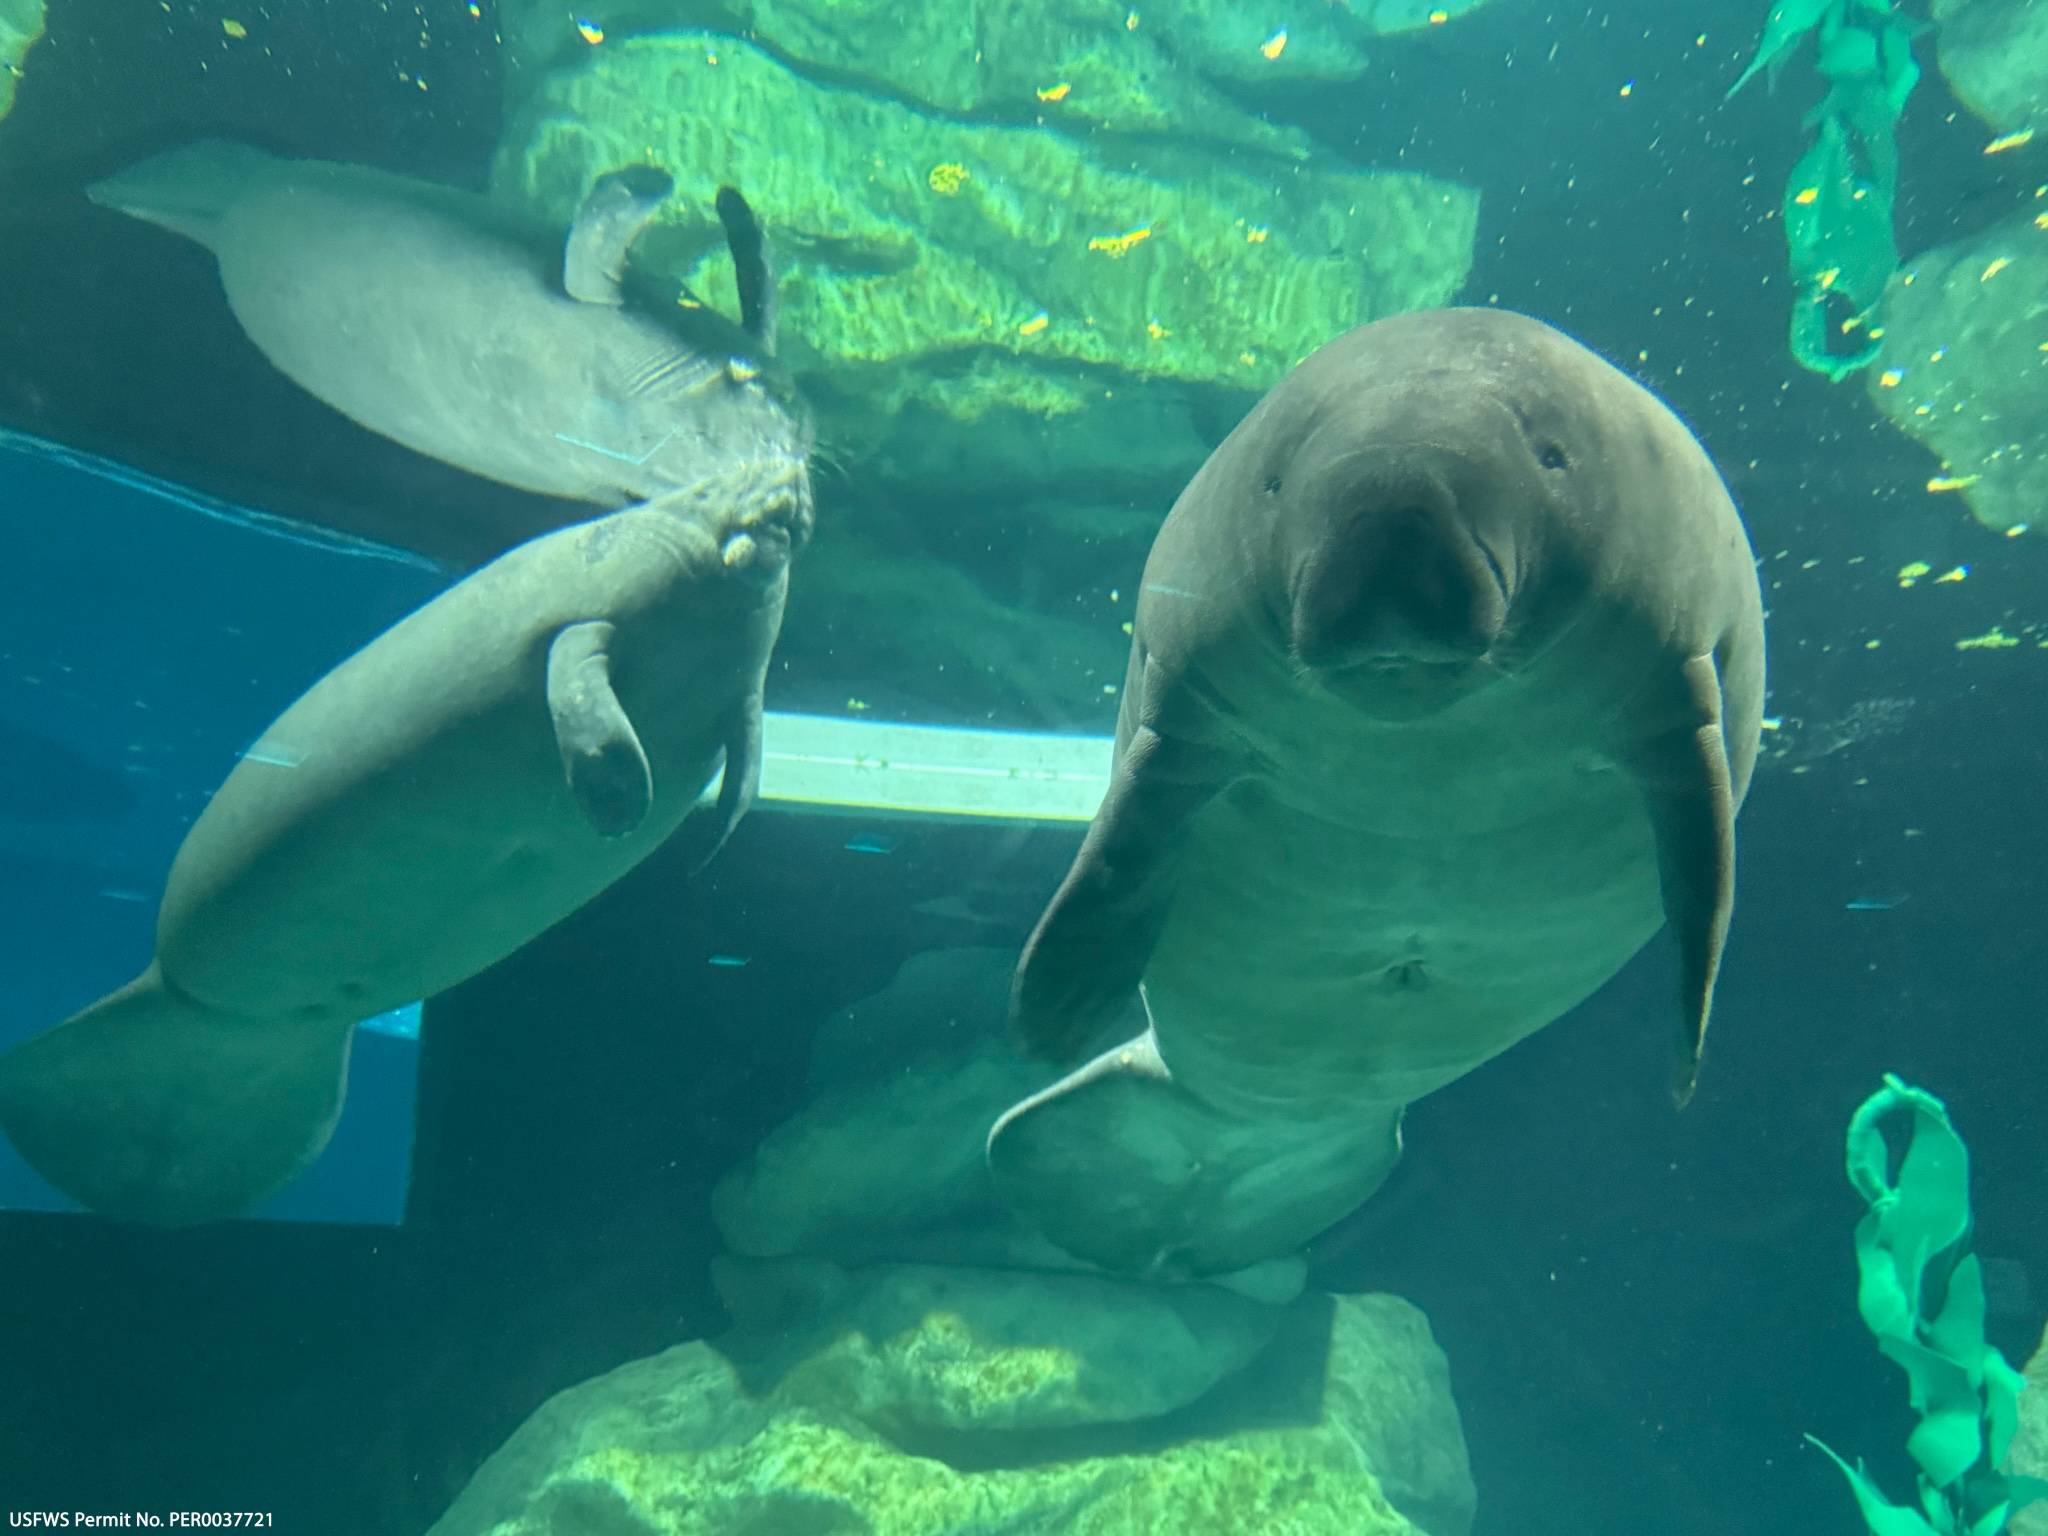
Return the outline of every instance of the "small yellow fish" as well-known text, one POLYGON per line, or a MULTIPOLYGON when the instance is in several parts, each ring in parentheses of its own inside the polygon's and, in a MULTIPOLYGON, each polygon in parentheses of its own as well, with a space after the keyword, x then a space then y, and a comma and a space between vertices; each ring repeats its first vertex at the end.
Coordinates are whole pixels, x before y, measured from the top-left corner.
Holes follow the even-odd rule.
POLYGON ((2048 213, 2043 213, 2036 216, 2033 222, 2036 227, 2044 230, 2048 230, 2048 213))
POLYGON ((953 196, 958 194, 969 175, 964 165, 956 162, 947 162, 934 165, 928 173, 927 182, 933 192, 942 196, 953 196))
POLYGON ((472 19, 480 19, 482 15, 482 9, 478 0, 470 0, 466 8, 472 19))
POLYGON ((2018 640, 2004 632, 2001 627, 1994 625, 1989 631, 1982 635, 1955 641, 1955 648, 1960 651, 2010 648, 2018 645, 2018 640))
POLYGON ((1931 566, 1922 561, 1913 561, 1900 568, 1898 575, 1898 584, 1903 588, 1910 588, 1920 579, 1931 573, 1931 566))
POLYGON ((1987 156, 2004 152, 2024 145, 2030 142, 2034 135, 2034 130, 2031 126, 1994 139, 1985 145, 1982 153, 1987 156))
POLYGON ((590 19, 578 18, 575 23, 578 33, 586 43, 595 46, 604 42, 605 33, 601 25, 590 19))
POLYGON ((1025 336, 1035 335, 1046 330, 1049 325, 1049 313, 1041 310, 1017 326, 1018 334, 1025 336))
POLYGON ((1977 473, 1963 476, 1945 476, 1932 478, 1926 484, 1926 490, 1931 493, 1946 493, 1962 490, 1977 483, 1982 478, 1977 473))
POLYGON ((1831 289, 1840 274, 1840 267, 1832 267, 1817 274, 1817 281, 1823 290, 1831 289))
POLYGON ((1246 231, 1246 239, 1248 243, 1257 244, 1265 243, 1269 236, 1269 229, 1265 226, 1251 226, 1246 231))
POLYGON ((1817 200, 1819 193, 1819 188, 1810 186, 1801 189, 1794 197, 1793 201, 1800 206, 1812 205, 1817 200))
POLYGON ((245 39, 248 35, 247 27, 237 19, 224 17, 221 22, 222 31, 229 37, 238 40, 245 39))
POLYGON ((2004 256, 2000 256, 1993 259, 1984 269, 1980 275, 1980 282, 1986 282, 2011 265, 2011 258, 2004 256))
POLYGON ((1147 332, 1151 339, 1156 341, 1165 339, 1173 335, 1172 331, 1160 324, 1157 319, 1148 321, 1147 332))
POLYGON ((1277 61, 1286 48, 1288 37, 1287 30, 1283 27, 1276 31, 1260 45, 1259 52, 1270 61, 1277 61))
POLYGON ((1134 9, 1128 12, 1125 19, 1125 24, 1127 31, 1135 32, 1139 28, 1140 20, 1138 12, 1134 9))
POLYGON ((1935 578, 1935 584, 1950 584, 1959 583, 1966 579, 1968 572, 1968 566, 1958 566, 1935 578))
POLYGON ((869 703, 857 697, 848 697, 845 707, 850 711, 856 713, 863 713, 869 711, 871 707, 869 703))
POLYGON ((1449 20, 1449 13, 1441 8, 1429 13, 1427 20, 1432 25, 1443 25, 1449 20))
POLYGON ((1895 388, 1902 382, 1904 375, 1902 370, 1895 368, 1883 370, 1879 377, 1880 386, 1886 388, 1895 388))
POLYGON ((1037 88, 1035 92, 1037 99, 1043 102, 1058 102, 1066 98, 1072 89, 1070 82, 1061 81, 1049 86, 1037 88))
POLYGON ((1622 85, 1619 90, 1619 95, 1624 98, 1631 97, 1634 85, 1634 80, 1629 80, 1622 85))
POLYGON ((1120 258, 1136 245, 1150 238, 1153 232, 1150 226, 1142 226, 1131 230, 1121 235, 1092 237, 1088 243, 1088 250, 1106 253, 1114 258, 1120 258))

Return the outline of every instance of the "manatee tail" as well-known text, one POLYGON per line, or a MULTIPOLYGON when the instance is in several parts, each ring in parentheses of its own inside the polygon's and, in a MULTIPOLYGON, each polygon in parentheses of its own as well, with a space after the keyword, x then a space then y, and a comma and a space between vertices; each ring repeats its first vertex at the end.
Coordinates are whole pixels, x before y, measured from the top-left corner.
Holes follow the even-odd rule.
POLYGON ((227 208, 244 193, 253 180, 281 162, 275 157, 246 145, 209 138, 152 157, 86 188, 87 196, 95 203, 172 230, 210 247, 214 232, 227 208))
POLYGON ((999 1193, 1018 1215, 1069 1254, 1114 1271, 1172 1279, 1223 1275, 1292 1253, 1369 1197, 1398 1160, 1400 1108, 1363 1109, 1340 1123, 1302 1123, 1284 1116, 1254 1119, 1225 1115, 1176 1084, 1148 1031, 1007 1111, 990 1132, 987 1161, 999 1193))
POLYGON ((165 988, 154 965, 145 975, 62 1024, 0 1055, 0 1127, 25 1159, 50 1183, 99 1214, 173 1227, 235 1215, 283 1187, 326 1145, 341 1110, 352 1024, 237 1018, 209 1010, 165 988))

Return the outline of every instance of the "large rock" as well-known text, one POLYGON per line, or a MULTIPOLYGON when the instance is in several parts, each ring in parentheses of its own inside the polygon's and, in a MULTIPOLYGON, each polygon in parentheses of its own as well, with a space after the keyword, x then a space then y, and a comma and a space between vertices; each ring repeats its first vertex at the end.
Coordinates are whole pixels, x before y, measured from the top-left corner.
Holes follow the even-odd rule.
POLYGON ((2005 531, 2048 518, 2048 337, 2039 318, 2048 308, 2048 217, 2031 209, 1981 234, 1928 251, 1910 261, 1892 281, 1885 299, 1886 328, 1879 365, 1865 372, 1869 394, 1883 413, 1942 460, 1932 488, 1957 492, 1985 526, 2005 531))
MULTIPOLYGON (((1058 462, 1025 455, 1014 466, 1043 484, 1069 483, 1101 464, 1122 475, 1167 421, 1188 420, 1219 394, 1240 407, 1328 337, 1382 314, 1443 302, 1460 286, 1471 262, 1477 194, 1424 176, 1340 170, 1225 155, 1191 144, 1082 138, 1037 125, 976 123, 921 110, 896 97, 807 76, 759 47, 710 31, 674 31, 614 41, 542 76, 511 121, 492 175, 497 192, 562 226, 596 176, 622 163, 651 159, 675 173, 683 195, 636 249, 636 259, 730 309, 736 297, 710 208, 712 188, 726 180, 742 188, 781 241, 785 332, 798 376, 820 408, 823 438, 847 455, 902 465, 915 475, 934 425, 994 436, 1055 418, 1062 422, 1058 462)), ((1199 456, 1200 436, 1183 428, 1171 462, 1146 465, 1174 477, 1199 456)))
POLYGON ((1008 1449, 965 1453, 944 1444, 905 1448, 851 1409, 842 1378, 792 1369, 765 1390, 752 1390, 729 1358, 705 1343, 686 1344, 555 1396, 492 1457, 433 1531, 435 1536, 917 1536, 1126 1536, 1133 1531, 1225 1536, 1256 1530, 1315 1536, 1466 1536, 1476 1503, 1445 1366, 1419 1314, 1395 1298, 1364 1297, 1298 1305, 1292 1330, 1258 1361, 1214 1392, 1207 1413, 1139 1425, 1092 1427, 1064 1445, 1021 1440, 1008 1449))
MULTIPOLYGON (((1050 0, 1025 6, 1010 0, 614 0, 603 9, 606 42, 694 27, 749 36, 804 70, 951 115, 1012 122, 1035 118, 1072 131, 1110 130, 1252 145, 1299 156, 1308 148, 1299 131, 1279 128, 1238 104, 1245 92, 1279 94, 1303 80, 1353 80, 1367 65, 1366 42, 1382 34, 1413 30, 1472 8, 1479 0, 1360 0, 1357 4, 1312 6, 1285 17, 1286 37, 1275 46, 1278 17, 1231 0, 1154 0, 1127 6, 1096 0, 1050 0)), ((544 0, 506 0, 501 9, 516 102, 539 73, 575 58, 590 46, 569 12, 544 0)))
POLYGON ((23 62, 29 50, 42 35, 45 21, 45 0, 0 0, 0 117, 5 117, 12 105, 23 62))
POLYGON ((2048 6, 2037 0, 1933 0, 1931 11, 1936 31, 1936 52, 1939 66, 1958 99, 2002 135, 2031 127, 2048 132, 2048 6))
MULTIPOLYGON (((2026 1387, 2020 1393, 2018 1407, 2019 1427, 2008 1453, 2007 1471, 2048 1480, 2048 1330, 2044 1330, 2041 1342, 2025 1366, 2026 1387)), ((2048 1500, 2028 1506, 2012 1518, 2009 1525, 2010 1536, 2048 1536, 2048 1500)))
POLYGON ((917 1444, 935 1436, 992 1437, 1022 1430, 1068 1429, 1157 1418, 1194 1402, 1249 1364, 1274 1338, 1285 1311, 1210 1284, 1156 1286, 1100 1275, 894 1264, 851 1270, 806 1258, 762 1261, 725 1257, 714 1263, 714 1280, 737 1325, 725 1352, 777 1375, 785 1394, 850 1414, 898 1443, 917 1444))

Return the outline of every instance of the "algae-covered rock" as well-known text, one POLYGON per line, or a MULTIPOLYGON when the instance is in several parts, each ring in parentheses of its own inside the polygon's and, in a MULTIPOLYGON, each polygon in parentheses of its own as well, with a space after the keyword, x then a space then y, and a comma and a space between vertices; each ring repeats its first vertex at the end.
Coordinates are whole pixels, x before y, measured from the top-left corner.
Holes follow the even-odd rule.
POLYGON ((1958 99, 2002 135, 2030 128, 2048 132, 2048 7, 2037 0, 1933 0, 1931 15, 1935 24, 1937 62, 1958 99))
MULTIPOLYGON (((2048 1329, 2044 1329, 2041 1339, 2024 1369, 2027 1385, 2018 1398, 2018 1429, 2009 1450, 2006 1470, 2012 1474, 2048 1479, 2048 1329)), ((2010 1536, 2048 1536, 2048 1502, 2037 1502, 2017 1512, 2009 1523, 2010 1536)))
POLYGON ((434 1536, 555 1536, 600 1530, 615 1536, 920 1536, 1125 1536, 1134 1532, 1235 1536, 1252 1531, 1328 1536, 1465 1536, 1475 1502, 1445 1368, 1419 1314, 1392 1297, 1303 1302, 1296 1328, 1214 1398, 1238 1418, 1168 1437, 1104 1425, 1053 1457, 991 1456, 974 1463, 906 1450, 793 1372, 757 1395, 728 1358, 706 1343, 686 1344, 556 1395, 494 1455, 434 1529, 434 1536), (1379 1397, 1355 1388, 1362 1375, 1389 1388, 1379 1397))
POLYGON ((0 0, 0 117, 5 117, 12 105, 23 62, 30 48, 42 36, 45 20, 45 0, 0 0))
POLYGON ((598 175, 626 161, 652 160, 673 172, 684 192, 668 222, 645 235, 635 257, 730 308, 733 282, 710 215, 710 191, 722 181, 744 188, 783 250, 783 328, 798 375, 820 407, 823 437, 855 455, 892 451, 891 427, 925 410, 952 424, 999 430, 1005 417, 1063 420, 1070 441, 1059 468, 1068 477, 1127 454, 1161 413, 1152 390, 1226 391, 1246 401, 1325 340, 1363 320, 1448 299, 1469 269, 1477 195, 1426 177, 1230 159, 1194 146, 1077 138, 1042 127, 963 122, 866 90, 807 77, 758 47, 700 30, 611 41, 539 80, 510 126, 493 171, 497 191, 559 225, 598 175))
POLYGON ((1958 492, 1985 526, 2005 531, 2048 518, 2048 314, 2048 229, 2031 210, 1974 237, 1929 251, 1905 265, 1888 289, 1881 366, 1866 374, 1871 398, 1895 424, 1940 456, 1942 467, 1931 488, 1958 492))
MULTIPOLYGON (((1249 145, 1297 156, 1308 153, 1304 135, 1266 121, 1234 100, 1247 88, 1277 92, 1298 81, 1356 79, 1366 66, 1369 39, 1435 24, 1473 7, 1479 0, 1360 0, 1348 5, 1313 5, 1280 15, 1230 0, 1148 0, 1143 5, 1105 0, 946 0, 611 0, 589 14, 600 17, 605 43, 692 27, 748 36, 802 70, 954 115, 997 121, 1042 121, 1077 133, 1096 129, 1249 145)), ((516 102, 536 75, 577 56, 590 46, 573 13, 545 0, 506 0, 502 12, 516 102)))
POLYGON ((1251 1362, 1274 1338, 1284 1310, 1211 1284, 1161 1286, 1100 1275, 933 1265, 887 1264, 851 1269, 809 1259, 749 1260, 724 1256, 712 1272, 743 1342, 726 1352, 772 1364, 782 1398, 853 1416, 900 1443, 936 1434, 970 1436, 1128 1422, 1158 1417, 1193 1402, 1251 1362))

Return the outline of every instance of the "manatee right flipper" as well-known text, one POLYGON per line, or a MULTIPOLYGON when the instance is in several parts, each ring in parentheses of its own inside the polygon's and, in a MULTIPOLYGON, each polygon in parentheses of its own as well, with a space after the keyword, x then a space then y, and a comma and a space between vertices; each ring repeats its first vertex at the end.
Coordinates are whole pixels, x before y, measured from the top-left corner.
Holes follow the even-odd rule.
POLYGON ((1128 1008, 1171 911, 1188 821, 1225 786, 1215 752, 1161 734, 1147 725, 1138 727, 1119 756, 1108 791, 1067 874, 1026 943, 1013 984, 1010 1018, 1032 1054, 1066 1061, 1128 1008))
POLYGON ((571 225, 564 248, 563 287, 568 296, 582 303, 617 307, 623 303, 622 287, 629 248, 673 189, 672 179, 656 166, 634 165, 610 172, 594 182, 571 225))
POLYGON ((716 194, 715 206, 725 232, 734 267, 743 328, 759 342, 764 352, 772 356, 776 350, 778 318, 777 291, 766 237, 759 220, 742 195, 733 187, 721 187, 716 194))
POLYGON ((1398 1160, 1400 1107, 1347 1116, 1340 1124, 1307 1125, 1281 1120, 1252 1123, 1223 1116, 1174 1082, 1149 1029, 1005 1112, 990 1131, 986 1160, 999 1195, 1026 1223, 1070 1254, 1119 1273, 1174 1279, 1224 1275, 1299 1248, 1370 1195, 1398 1160))
POLYGON ((643 823, 653 799, 652 773, 643 747, 611 686, 608 650, 614 627, 607 621, 587 621, 568 625, 557 634, 549 649, 546 686, 547 700, 568 784, 586 820, 603 836, 613 838, 629 835, 643 823))
POLYGON ((761 778, 764 700, 757 691, 733 705, 725 730, 723 767, 718 802, 708 815, 696 811, 685 824, 683 831, 685 869, 690 876, 701 872, 724 846, 757 797, 761 778))
POLYGON ((23 1157, 51 1184, 100 1214, 169 1227, 240 1214, 287 1184, 324 1148, 340 1115, 354 1020, 235 1017, 214 1012, 166 988, 154 966, 134 982, 56 1027, 0 1055, 0 1126, 23 1157))

